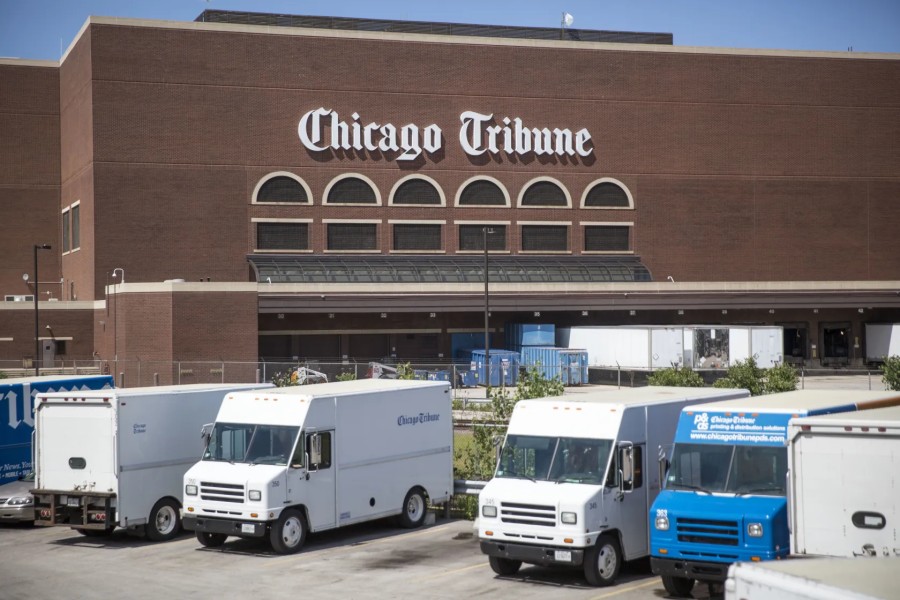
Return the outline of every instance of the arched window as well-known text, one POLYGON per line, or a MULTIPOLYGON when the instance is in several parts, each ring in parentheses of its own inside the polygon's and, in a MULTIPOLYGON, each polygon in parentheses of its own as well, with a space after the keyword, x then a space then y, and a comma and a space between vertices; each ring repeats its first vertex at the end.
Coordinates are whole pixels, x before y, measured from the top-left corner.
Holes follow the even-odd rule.
POLYGON ((432 180, 419 176, 410 176, 399 181, 392 192, 390 202, 393 205, 428 205, 443 206, 445 203, 443 195, 438 187, 432 180))
POLYGON ((305 182, 294 174, 286 172, 276 172, 266 176, 259 181, 254 191, 252 201, 256 203, 294 203, 311 204, 311 193, 305 182))
POLYGON ((570 207, 571 205, 568 195, 560 185, 554 181, 547 179, 540 179, 533 182, 525 187, 519 201, 520 207, 570 207))
POLYGON ((380 204, 380 198, 374 186, 370 180, 359 175, 348 175, 334 180, 330 183, 324 195, 326 204, 380 204))
POLYGON ((630 209, 634 209, 633 199, 627 188, 620 182, 611 178, 605 178, 595 182, 588 187, 582 200, 582 207, 587 208, 630 209))
POLYGON ((507 193, 496 180, 485 178, 476 178, 463 185, 457 199, 457 206, 510 206, 509 198, 507 193))

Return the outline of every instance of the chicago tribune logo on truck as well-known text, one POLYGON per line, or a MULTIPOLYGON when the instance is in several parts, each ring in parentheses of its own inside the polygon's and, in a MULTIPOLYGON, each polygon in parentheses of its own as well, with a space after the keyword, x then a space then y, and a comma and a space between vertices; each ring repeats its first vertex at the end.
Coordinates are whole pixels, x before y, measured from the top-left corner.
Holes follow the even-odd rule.
POLYGON ((416 415, 402 415, 398 417, 397 422, 398 426, 411 425, 415 425, 421 423, 434 422, 439 420, 440 416, 441 415, 428 412, 420 413, 416 415))

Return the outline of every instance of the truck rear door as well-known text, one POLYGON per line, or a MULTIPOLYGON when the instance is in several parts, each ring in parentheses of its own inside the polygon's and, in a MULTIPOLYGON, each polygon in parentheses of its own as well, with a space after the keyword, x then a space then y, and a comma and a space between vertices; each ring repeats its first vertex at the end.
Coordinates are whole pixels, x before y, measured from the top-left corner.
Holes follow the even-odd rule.
POLYGON ((111 492, 116 490, 116 430, 114 420, 114 408, 110 402, 61 402, 53 401, 40 403, 36 412, 38 477, 37 487, 46 490, 58 490, 111 492))

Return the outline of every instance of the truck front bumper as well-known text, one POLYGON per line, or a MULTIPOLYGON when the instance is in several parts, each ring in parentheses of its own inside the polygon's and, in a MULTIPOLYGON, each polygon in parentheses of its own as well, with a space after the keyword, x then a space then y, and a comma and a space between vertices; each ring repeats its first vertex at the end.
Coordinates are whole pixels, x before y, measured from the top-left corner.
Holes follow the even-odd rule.
POLYGON ((266 535, 267 525, 265 522, 235 520, 231 519, 211 518, 201 517, 190 515, 184 515, 182 518, 183 527, 187 530, 207 533, 224 534, 229 536, 248 537, 262 537, 266 535))
POLYGON ((652 573, 661 576, 674 576, 703 581, 722 582, 726 581, 729 567, 731 563, 723 563, 662 558, 651 556, 650 561, 652 573))
POLYGON ((583 564, 584 554, 584 549, 580 548, 532 545, 489 540, 481 540, 480 545, 482 553, 490 556, 521 561, 530 564, 549 566, 554 565, 560 565, 579 566, 583 564))

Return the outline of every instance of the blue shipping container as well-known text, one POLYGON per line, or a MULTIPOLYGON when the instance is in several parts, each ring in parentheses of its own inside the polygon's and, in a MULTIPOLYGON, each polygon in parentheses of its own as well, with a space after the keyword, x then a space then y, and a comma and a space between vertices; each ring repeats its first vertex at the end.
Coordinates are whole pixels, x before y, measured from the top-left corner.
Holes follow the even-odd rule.
POLYGON ((34 400, 37 393, 60 391, 108 389, 115 387, 112 375, 80 376, 69 375, 17 378, 0 380, 0 416, 6 417, 0 425, 0 484, 9 483, 30 472, 32 468, 32 435, 34 428, 34 400))
POLYGON ((588 354, 586 350, 549 347, 532 347, 522 347, 522 363, 526 368, 535 367, 545 378, 550 379, 558 378, 566 386, 574 386, 588 383, 588 354))
MULTIPOLYGON (((484 331, 476 332, 451 333, 451 356, 456 359, 468 358, 468 353, 473 349, 484 348, 485 344, 485 340, 484 331)), ((492 346, 494 342, 493 331, 489 336, 492 346)))
MULTIPOLYGON (((490 349, 489 353, 490 367, 490 386, 497 387, 502 385, 513 386, 517 383, 520 360, 519 353, 502 349, 490 349)), ((485 349, 475 349, 462 354, 463 360, 468 360, 477 379, 478 385, 486 385, 485 349)))
POLYGON ((512 351, 520 351, 521 348, 527 346, 541 346, 546 347, 555 345, 555 324, 506 323, 505 330, 506 348, 512 351))

